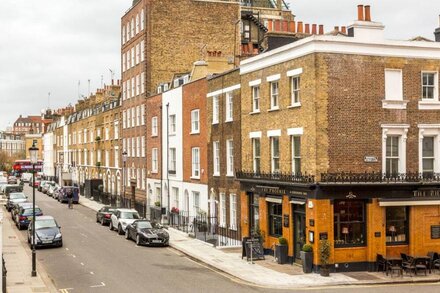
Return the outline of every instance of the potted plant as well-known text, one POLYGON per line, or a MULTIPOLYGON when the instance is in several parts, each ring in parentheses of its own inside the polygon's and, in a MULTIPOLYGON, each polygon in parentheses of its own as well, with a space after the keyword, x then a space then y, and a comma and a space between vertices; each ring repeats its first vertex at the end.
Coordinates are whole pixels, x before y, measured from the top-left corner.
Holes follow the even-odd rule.
POLYGON ((306 273, 310 273, 312 272, 313 262, 313 246, 309 244, 304 244, 302 248, 302 251, 300 251, 300 255, 302 262, 303 272, 306 273))
POLYGON ((175 207, 174 206, 171 210, 171 213, 178 214, 179 214, 179 209, 175 207))
POLYGON ((330 272, 330 270, 328 266, 329 262, 330 254, 330 248, 331 250, 330 244, 328 240, 320 240, 319 250, 320 262, 321 266, 320 271, 320 275, 323 276, 328 277, 330 272))
POLYGON ((160 207, 160 201, 155 201, 154 204, 156 207, 160 207))
POLYGON ((102 137, 98 136, 94 139, 98 142, 102 139, 100 138, 102 137))
POLYGON ((96 167, 101 167, 101 162, 97 161, 99 162, 96 162, 96 167))
POLYGON ((275 245, 275 257, 277 261, 278 264, 283 264, 287 263, 288 255, 288 250, 287 239, 283 237, 279 237, 278 240, 278 244, 275 245))

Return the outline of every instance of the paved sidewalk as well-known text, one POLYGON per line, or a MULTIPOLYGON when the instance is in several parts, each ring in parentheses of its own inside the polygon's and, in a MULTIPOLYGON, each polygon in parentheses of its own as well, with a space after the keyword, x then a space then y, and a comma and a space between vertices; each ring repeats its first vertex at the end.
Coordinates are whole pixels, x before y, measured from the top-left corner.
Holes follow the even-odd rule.
POLYGON ((41 293, 52 292, 58 292, 43 269, 37 265, 37 277, 31 277, 32 262, 31 259, 31 251, 28 246, 23 244, 20 239, 22 236, 16 228, 9 215, 9 214, 2 205, 0 212, 3 219, 2 231, 3 251, 7 273, 7 292, 12 293, 43 292, 41 293))
MULTIPOLYGON (((170 246, 182 252, 190 257, 248 283, 269 288, 288 289, 314 287, 339 286, 344 285, 365 285, 394 283, 440 282, 440 274, 437 272, 427 276, 413 277, 405 276, 401 278, 397 277, 392 278, 382 273, 368 272, 332 273, 330 277, 322 277, 318 274, 313 273, 309 274, 298 273, 294 274, 284 273, 290 268, 298 272, 298 268, 288 265, 280 265, 264 263, 264 261, 255 261, 253 265, 241 258, 241 253, 230 253, 217 248, 210 244, 190 237, 187 234, 172 228, 167 228, 170 235, 170 246), (276 268, 271 269, 267 267, 276 268)), ((85 198, 81 198, 79 203, 96 211, 100 209, 103 205, 85 198)))

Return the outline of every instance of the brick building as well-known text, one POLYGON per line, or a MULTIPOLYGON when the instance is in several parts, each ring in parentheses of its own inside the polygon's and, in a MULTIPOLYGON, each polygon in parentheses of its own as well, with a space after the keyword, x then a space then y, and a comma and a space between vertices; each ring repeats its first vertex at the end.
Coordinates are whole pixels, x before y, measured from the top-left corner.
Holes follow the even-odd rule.
POLYGON ((13 132, 4 131, 0 131, 0 152, 4 152, 9 156, 13 156, 11 155, 22 153, 24 154, 25 148, 25 144, 23 139, 23 135, 13 133, 13 132))
POLYGON ((41 116, 33 116, 23 117, 21 114, 18 119, 14 122, 13 127, 13 132, 17 134, 36 134, 43 133, 44 129, 43 117, 41 116))
POLYGON ((305 242, 313 245, 315 266, 319 266, 318 244, 320 239, 328 239, 331 244, 331 262, 335 271, 366 269, 372 269, 378 253, 388 256, 397 256, 400 252, 412 255, 423 255, 440 249, 440 236, 437 232, 439 220, 440 152, 439 146, 440 128, 439 74, 440 46, 439 42, 413 41, 391 41, 384 38, 384 25, 371 21, 370 7, 359 6, 358 19, 348 29, 347 34, 311 36, 243 61, 240 68, 241 82, 241 98, 242 169, 236 176, 241 185, 241 224, 243 237, 255 233, 263 236, 265 248, 271 249, 281 235, 288 240, 288 253, 292 261, 299 261, 299 252, 305 242))

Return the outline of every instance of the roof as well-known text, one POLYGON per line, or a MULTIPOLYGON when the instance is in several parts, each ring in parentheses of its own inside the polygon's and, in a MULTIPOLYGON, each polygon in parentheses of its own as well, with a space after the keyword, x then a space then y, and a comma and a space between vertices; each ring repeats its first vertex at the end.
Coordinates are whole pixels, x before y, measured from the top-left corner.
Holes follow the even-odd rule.
POLYGON ((116 211, 127 212, 138 212, 134 209, 121 208, 117 208, 119 209, 116 209, 116 211))

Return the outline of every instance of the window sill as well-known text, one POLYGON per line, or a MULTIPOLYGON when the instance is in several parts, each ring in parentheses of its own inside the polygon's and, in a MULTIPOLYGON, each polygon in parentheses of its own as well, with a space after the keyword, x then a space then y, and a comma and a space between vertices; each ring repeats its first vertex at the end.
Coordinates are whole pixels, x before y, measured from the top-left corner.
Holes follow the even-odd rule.
POLYGON ((260 112, 260 110, 255 110, 257 111, 253 111, 249 113, 250 115, 259 114, 260 112))
POLYGON ((226 122, 225 123, 233 122, 233 119, 228 119, 224 121, 226 122))
POLYGON ((266 111, 268 111, 269 112, 273 112, 278 111, 281 109, 278 107, 276 108, 272 108, 266 111))
POLYGON ((226 174, 226 178, 227 177, 235 178, 235 175, 233 174, 226 174))
POLYGON ((216 125, 220 123, 217 121, 216 122, 212 122, 212 125, 216 125))
POLYGON ((386 246, 406 246, 410 244, 407 242, 388 242, 387 241, 386 246))
POLYGON ((218 173, 214 173, 213 176, 216 177, 220 177, 220 174, 218 173))
POLYGON ((158 171, 156 170, 152 171, 151 170, 151 174, 158 174, 158 171))
POLYGON ((190 179, 195 180, 200 180, 200 177, 197 177, 191 176, 190 179))
POLYGON ((176 133, 169 133, 168 136, 176 136, 176 133))
POLYGON ((345 248, 366 248, 367 245, 365 244, 335 244, 334 247, 335 249, 340 248, 344 249, 345 248))
POLYGON ((237 231, 237 227, 229 227, 229 230, 236 231, 237 231))
POLYGON ((288 109, 301 107, 301 103, 299 101, 298 103, 294 103, 287 107, 288 109))
POLYGON ((159 135, 155 134, 152 134, 151 137, 157 137, 159 135))
POLYGON ((422 100, 418 102, 418 109, 421 110, 439 110, 440 108, 440 101, 436 100, 432 101, 428 100, 422 100))
POLYGON ((385 109, 406 109, 409 101, 407 100, 388 100, 384 99, 386 100, 382 100, 382 108, 385 109))
POLYGON ((190 132, 190 135, 193 135, 200 134, 200 130, 199 132, 190 132))

